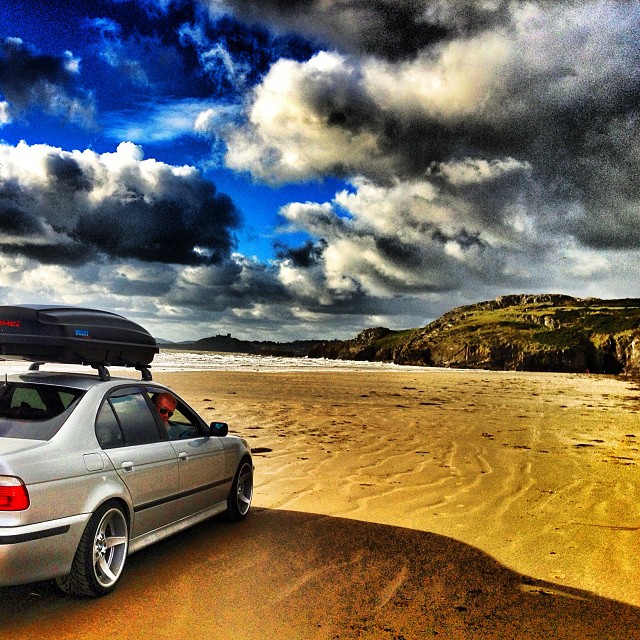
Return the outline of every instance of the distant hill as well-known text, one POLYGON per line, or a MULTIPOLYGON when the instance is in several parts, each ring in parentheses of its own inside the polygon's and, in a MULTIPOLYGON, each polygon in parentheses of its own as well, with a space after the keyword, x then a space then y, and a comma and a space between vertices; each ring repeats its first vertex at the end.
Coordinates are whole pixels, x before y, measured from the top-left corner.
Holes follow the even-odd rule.
POLYGON ((312 347, 323 341, 305 341, 301 340, 284 343, 269 341, 247 341, 234 338, 229 335, 218 335, 187 343, 183 342, 164 345, 165 348, 185 350, 208 351, 227 353, 236 353, 265 355, 283 357, 302 357, 307 356, 312 347))
POLYGON ((551 294, 537 295, 505 295, 494 300, 455 308, 425 327, 403 331, 394 331, 384 328, 366 329, 353 340, 320 342, 310 349, 309 356, 343 359, 392 361, 399 364, 508 370, 611 373, 640 373, 640 299, 601 300, 593 298, 579 299, 568 296, 551 294))

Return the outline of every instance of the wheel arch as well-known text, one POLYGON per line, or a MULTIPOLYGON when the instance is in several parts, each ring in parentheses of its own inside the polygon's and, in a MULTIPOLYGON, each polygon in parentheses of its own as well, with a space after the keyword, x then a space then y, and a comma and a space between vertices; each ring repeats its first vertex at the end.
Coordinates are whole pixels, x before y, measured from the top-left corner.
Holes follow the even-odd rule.
POLYGON ((104 482, 94 488, 86 497, 84 512, 93 514, 101 507, 108 502, 113 501, 117 503, 121 507, 127 521, 127 525, 131 531, 134 515, 132 502, 128 491, 117 476, 117 480, 113 479, 109 482, 104 482))
POLYGON ((131 531, 132 519, 132 511, 130 508, 129 504, 123 497, 119 496, 114 496, 106 499, 95 507, 94 512, 104 506, 105 504, 112 503, 120 507, 126 519, 129 532, 131 531))
POLYGON ((236 469, 246 461, 250 463, 252 466, 252 468, 254 468, 253 459, 249 452, 244 452, 237 464, 236 469))

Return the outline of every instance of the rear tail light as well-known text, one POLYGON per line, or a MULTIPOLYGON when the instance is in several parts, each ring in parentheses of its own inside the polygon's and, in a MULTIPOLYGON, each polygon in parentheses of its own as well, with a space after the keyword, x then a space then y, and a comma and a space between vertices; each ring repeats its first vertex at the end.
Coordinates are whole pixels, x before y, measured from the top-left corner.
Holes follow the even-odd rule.
POLYGON ((0 476, 0 511, 19 511, 27 509, 30 503, 29 496, 27 489, 23 482, 19 478, 7 476, 0 476))

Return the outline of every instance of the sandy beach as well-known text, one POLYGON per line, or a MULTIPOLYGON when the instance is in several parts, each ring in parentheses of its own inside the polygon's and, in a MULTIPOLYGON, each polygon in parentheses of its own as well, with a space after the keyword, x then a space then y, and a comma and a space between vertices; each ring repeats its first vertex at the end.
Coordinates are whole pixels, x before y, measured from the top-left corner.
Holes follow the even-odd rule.
POLYGON ((215 520, 131 557, 122 586, 106 600, 74 602, 61 597, 47 584, 1 590, 0 609, 4 620, 12 620, 11 637, 102 638, 140 638, 134 620, 143 621, 146 638, 426 638, 640 638, 640 562, 640 389, 636 383, 602 376, 424 369, 420 371, 303 372, 209 372, 157 373, 154 378, 171 386, 209 420, 228 420, 231 431, 246 437, 254 450, 256 471, 253 514, 238 526, 215 520))

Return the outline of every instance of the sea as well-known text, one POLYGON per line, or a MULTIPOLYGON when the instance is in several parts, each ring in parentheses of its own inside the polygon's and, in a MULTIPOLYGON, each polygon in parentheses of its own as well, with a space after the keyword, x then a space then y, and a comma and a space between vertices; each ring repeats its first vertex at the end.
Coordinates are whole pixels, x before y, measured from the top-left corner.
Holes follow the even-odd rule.
MULTIPOLYGON (((152 372, 212 371, 301 372, 313 370, 332 371, 424 371, 424 367, 405 366, 382 362, 354 361, 299 357, 300 358, 251 355, 243 354, 189 351, 165 349, 161 349, 154 359, 150 368, 152 372)), ((29 363, 24 361, 0 360, 0 373, 18 373, 28 369, 29 363)), ((48 363, 41 366, 41 370, 81 372, 87 372, 87 367, 48 363)), ((124 372, 131 372, 131 369, 113 367, 109 369, 113 375, 120 375, 124 372)))

